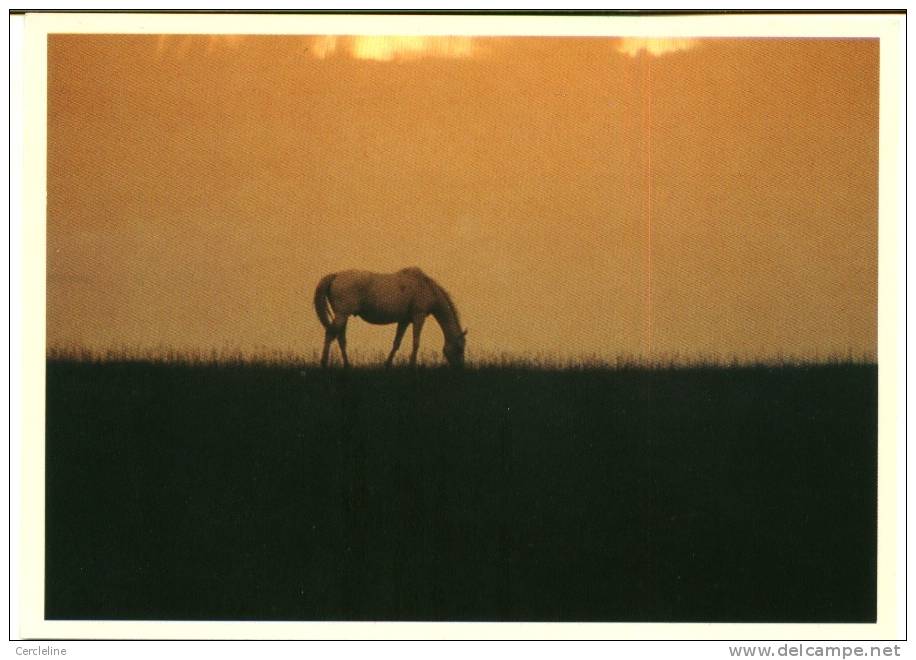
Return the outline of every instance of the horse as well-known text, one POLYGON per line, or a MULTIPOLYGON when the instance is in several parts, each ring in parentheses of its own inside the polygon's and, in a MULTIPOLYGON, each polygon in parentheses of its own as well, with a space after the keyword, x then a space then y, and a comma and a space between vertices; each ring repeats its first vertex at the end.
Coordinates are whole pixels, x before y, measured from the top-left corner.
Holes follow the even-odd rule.
POLYGON ((321 367, 327 367, 331 343, 337 339, 345 368, 349 366, 346 348, 346 330, 349 316, 357 316, 372 324, 383 325, 396 323, 397 327, 392 348, 385 362, 385 367, 390 367, 398 350, 408 325, 413 324, 413 344, 409 364, 415 367, 422 329, 427 316, 432 315, 440 325, 445 341, 443 353, 448 364, 453 367, 463 366, 467 330, 461 328, 458 312, 450 296, 440 285, 418 268, 412 267, 387 274, 358 270, 348 270, 326 275, 320 279, 314 293, 314 304, 317 315, 325 330, 325 336, 321 359, 321 367))

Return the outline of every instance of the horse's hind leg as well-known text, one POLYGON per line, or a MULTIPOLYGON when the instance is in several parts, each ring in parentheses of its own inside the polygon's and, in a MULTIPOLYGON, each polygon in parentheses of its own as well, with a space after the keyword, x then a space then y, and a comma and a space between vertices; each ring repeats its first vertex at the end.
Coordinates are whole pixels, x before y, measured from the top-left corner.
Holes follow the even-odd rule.
POLYGON ((331 345, 335 337, 335 332, 333 327, 328 327, 325 332, 325 336, 321 359, 321 367, 327 367, 331 345))
POLYGON ((341 352, 344 367, 349 367, 349 362, 346 350, 346 338, 347 316, 342 316, 335 319, 335 326, 338 326, 335 333, 341 352))

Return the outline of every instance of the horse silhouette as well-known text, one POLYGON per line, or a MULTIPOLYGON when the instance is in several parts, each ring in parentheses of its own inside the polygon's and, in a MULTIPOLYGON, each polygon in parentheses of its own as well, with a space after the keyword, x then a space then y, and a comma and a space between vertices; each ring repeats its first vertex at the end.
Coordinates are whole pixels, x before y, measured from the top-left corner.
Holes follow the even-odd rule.
POLYGON ((325 329, 325 337, 320 365, 327 366, 331 344, 336 339, 339 345, 344 366, 349 366, 346 348, 346 329, 349 316, 357 316, 372 324, 382 325, 396 323, 397 327, 392 349, 385 362, 386 368, 392 364, 408 325, 413 324, 413 344, 409 363, 415 366, 422 329, 427 316, 432 315, 440 325, 445 341, 443 353, 450 366, 459 367, 464 363, 465 338, 467 330, 462 330, 457 310, 450 296, 440 285, 418 268, 410 267, 388 275, 360 270, 348 270, 326 275, 319 282, 314 293, 314 304, 317 315, 325 329))

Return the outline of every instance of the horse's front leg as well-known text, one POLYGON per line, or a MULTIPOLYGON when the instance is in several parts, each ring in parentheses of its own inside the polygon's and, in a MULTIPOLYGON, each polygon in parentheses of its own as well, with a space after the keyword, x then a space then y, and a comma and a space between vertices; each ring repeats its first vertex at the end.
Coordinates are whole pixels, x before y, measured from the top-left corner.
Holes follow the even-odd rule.
POLYGON ((409 323, 409 322, 398 322, 393 346, 385 363, 386 368, 391 366, 396 353, 399 349, 403 336, 409 323))
POLYGON ((410 366, 416 366, 417 355, 419 347, 420 337, 425 319, 425 315, 416 315, 413 320, 413 344, 410 359, 410 366))

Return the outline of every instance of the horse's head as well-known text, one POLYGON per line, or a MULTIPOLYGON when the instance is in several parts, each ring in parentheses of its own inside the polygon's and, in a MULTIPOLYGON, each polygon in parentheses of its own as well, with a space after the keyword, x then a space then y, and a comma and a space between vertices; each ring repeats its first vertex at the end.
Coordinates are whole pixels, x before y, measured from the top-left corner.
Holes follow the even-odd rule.
POLYGON ((463 367, 466 341, 467 329, 453 337, 447 339, 443 349, 444 356, 451 367, 459 368, 463 367))

